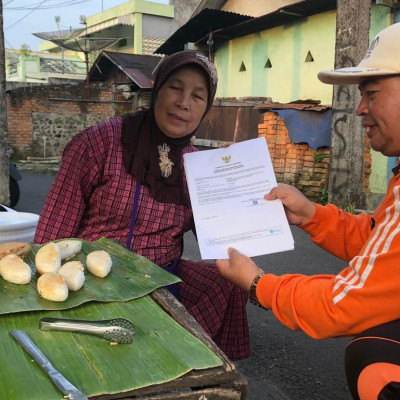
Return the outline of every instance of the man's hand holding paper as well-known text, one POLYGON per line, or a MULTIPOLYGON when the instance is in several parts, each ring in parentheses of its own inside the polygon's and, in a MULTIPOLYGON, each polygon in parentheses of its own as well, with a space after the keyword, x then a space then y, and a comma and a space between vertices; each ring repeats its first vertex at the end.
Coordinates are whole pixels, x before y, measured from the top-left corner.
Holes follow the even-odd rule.
POLYGON ((254 256, 293 249, 293 239, 288 222, 286 218, 282 203, 279 199, 270 201, 264 200, 264 195, 277 185, 265 138, 261 138, 233 144, 226 148, 184 154, 184 162, 196 227, 197 235, 202 259, 227 258, 227 247, 234 247, 247 256, 254 256))

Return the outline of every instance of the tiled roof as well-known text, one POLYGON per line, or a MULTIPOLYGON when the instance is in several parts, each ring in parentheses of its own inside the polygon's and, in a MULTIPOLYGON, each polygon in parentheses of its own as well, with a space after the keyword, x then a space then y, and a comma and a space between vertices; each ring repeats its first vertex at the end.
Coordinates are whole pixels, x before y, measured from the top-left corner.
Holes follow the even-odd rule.
POLYGON ((104 51, 98 56, 98 57, 92 66, 89 73, 89 79, 92 81, 101 81, 106 79, 109 75, 113 68, 117 68, 122 71, 141 89, 151 89, 153 85, 152 77, 152 73, 160 61, 162 59, 158 56, 152 55, 144 55, 104 51))

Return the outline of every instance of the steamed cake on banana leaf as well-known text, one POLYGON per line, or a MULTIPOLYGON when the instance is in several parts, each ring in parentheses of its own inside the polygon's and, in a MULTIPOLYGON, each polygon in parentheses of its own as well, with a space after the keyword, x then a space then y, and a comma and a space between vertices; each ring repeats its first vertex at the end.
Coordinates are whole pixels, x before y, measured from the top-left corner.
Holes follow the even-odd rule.
POLYGON ((9 254, 14 254, 23 257, 29 253, 31 249, 31 247, 29 243, 23 242, 7 242, 9 243, 4 243, 0 244, 0 259, 9 254))
POLYGON ((41 246, 31 244, 31 252, 23 259, 32 269, 32 279, 28 285, 14 285, 0 278, 0 314, 39 310, 58 310, 72 308, 84 303, 92 301, 108 302, 113 301, 126 301, 144 296, 159 287, 166 286, 180 281, 178 278, 152 263, 144 257, 129 251, 116 242, 108 239, 103 238, 94 242, 82 241, 82 248, 80 252, 69 260, 77 260, 85 264, 87 253, 98 250, 105 250, 110 254, 113 264, 110 274, 105 278, 99 278, 85 271, 85 284, 79 291, 70 293, 66 301, 57 303, 46 300, 40 297, 36 288, 38 276, 35 267, 35 255, 41 246))

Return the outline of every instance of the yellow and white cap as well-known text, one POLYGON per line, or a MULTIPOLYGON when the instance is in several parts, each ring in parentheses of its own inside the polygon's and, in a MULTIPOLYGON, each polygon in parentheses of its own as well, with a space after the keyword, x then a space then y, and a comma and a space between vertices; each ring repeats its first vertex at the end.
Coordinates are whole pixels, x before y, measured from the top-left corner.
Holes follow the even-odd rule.
POLYGON ((400 23, 396 23, 381 31, 372 41, 362 61, 356 67, 342 68, 334 70, 324 70, 318 73, 318 79, 324 83, 344 85, 351 84, 358 84, 361 77, 366 77, 392 75, 400 74, 400 23))

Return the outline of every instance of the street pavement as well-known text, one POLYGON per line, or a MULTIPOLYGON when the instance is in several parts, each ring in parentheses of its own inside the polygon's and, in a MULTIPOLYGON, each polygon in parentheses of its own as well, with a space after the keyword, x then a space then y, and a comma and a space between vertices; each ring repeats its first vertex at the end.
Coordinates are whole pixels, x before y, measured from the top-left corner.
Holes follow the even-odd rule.
MULTIPOLYGON (((278 322, 270 311, 263 310, 249 303, 247 307, 253 355, 250 359, 235 362, 236 366, 248 381, 248 389, 247 400, 322 400, 350 400, 345 379, 343 363, 344 350, 349 338, 318 340, 311 339, 302 332, 293 332, 278 322)), ((279 275, 287 273, 302 273, 307 275, 331 273, 337 273, 345 265, 343 261, 333 257, 316 246, 309 240, 308 235, 296 227, 292 227, 296 250, 263 256, 255 257, 255 262, 265 270, 279 275)), ((20 182, 21 198, 15 208, 18 211, 31 212, 39 214, 48 190, 54 178, 54 172, 22 170, 21 173, 23 177, 20 182)), ((200 260, 200 254, 194 236, 189 232, 185 237, 185 246, 184 257, 194 260, 200 260)))

